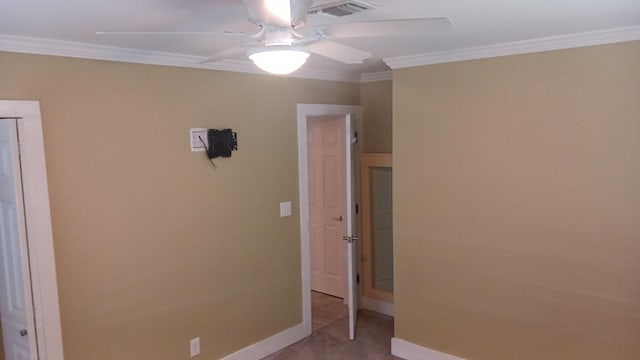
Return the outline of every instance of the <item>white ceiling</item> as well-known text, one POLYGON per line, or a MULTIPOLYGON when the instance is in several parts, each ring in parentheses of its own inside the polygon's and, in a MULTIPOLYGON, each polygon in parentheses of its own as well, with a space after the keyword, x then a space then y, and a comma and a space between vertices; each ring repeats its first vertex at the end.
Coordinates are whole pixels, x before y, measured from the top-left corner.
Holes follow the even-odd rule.
MULTIPOLYGON (((313 54, 303 69, 308 72, 343 74, 350 77, 390 70, 381 59, 420 54, 441 53, 476 47, 603 30, 640 26, 640 0, 544 0, 528 1, 506 0, 370 0, 378 9, 337 19, 316 15, 309 18, 306 26, 330 23, 429 17, 449 17, 453 24, 453 31, 448 34, 394 38, 360 38, 339 40, 344 44, 370 52, 374 56, 361 65, 346 65, 313 54)), ((231 36, 199 35, 143 35, 133 36, 95 35, 96 31, 231 31, 255 32, 255 27, 247 21, 247 11, 241 0, 1 0, 0 5, 0 50, 21 51, 1 44, 25 39, 38 38, 37 46, 53 48, 45 39, 60 40, 85 44, 100 45, 102 50, 114 47, 142 50, 137 52, 147 57, 158 52, 180 55, 183 61, 196 63, 200 59, 237 45, 244 40, 231 36)), ((241 69, 250 64, 242 54, 230 63, 241 69)), ((332 2, 325 0, 315 0, 314 5, 332 2)), ((24 51, 46 53, 46 49, 35 51, 24 51)), ((84 45, 73 44, 75 50, 84 45)), ((62 53, 51 50, 55 55, 62 53)))

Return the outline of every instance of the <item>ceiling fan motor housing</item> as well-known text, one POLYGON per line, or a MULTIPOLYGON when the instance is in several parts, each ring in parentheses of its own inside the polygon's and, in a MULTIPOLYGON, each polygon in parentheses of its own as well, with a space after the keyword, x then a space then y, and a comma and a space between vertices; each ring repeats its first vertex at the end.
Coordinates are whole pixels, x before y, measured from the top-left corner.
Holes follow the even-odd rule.
POLYGON ((300 28, 305 24, 309 9, 312 3, 312 0, 292 0, 290 3, 291 20, 290 22, 291 28, 295 29, 300 28))
POLYGON ((289 45, 294 45, 294 39, 291 33, 288 29, 282 29, 278 29, 269 31, 265 34, 265 38, 264 42, 265 46, 289 45))

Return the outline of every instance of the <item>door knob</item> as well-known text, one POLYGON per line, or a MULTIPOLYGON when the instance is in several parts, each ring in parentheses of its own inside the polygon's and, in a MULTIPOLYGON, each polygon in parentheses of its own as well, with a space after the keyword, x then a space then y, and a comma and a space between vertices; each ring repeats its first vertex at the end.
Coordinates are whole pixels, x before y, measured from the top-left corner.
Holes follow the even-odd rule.
POLYGON ((343 220, 342 216, 337 216, 339 217, 334 217, 331 219, 337 221, 341 221, 343 220))
POLYGON ((343 236, 343 240, 349 242, 347 243, 351 243, 359 239, 358 237, 354 235, 355 236, 343 236))

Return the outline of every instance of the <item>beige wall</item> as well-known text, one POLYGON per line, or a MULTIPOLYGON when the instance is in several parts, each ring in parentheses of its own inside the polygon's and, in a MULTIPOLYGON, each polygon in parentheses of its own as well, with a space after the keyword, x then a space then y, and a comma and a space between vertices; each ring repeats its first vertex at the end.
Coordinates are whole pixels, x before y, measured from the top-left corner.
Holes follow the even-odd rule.
POLYGON ((0 99, 40 99, 41 104, 62 317, 62 329, 66 360, 137 360, 142 359, 171 360, 188 358, 189 338, 201 337, 202 359, 217 359, 301 322, 301 316, 296 127, 296 103, 359 104, 359 84, 280 78, 255 75, 53 57, 0 53, 0 99), (231 128, 238 132, 239 149, 231 159, 217 159, 215 171, 202 153, 189 152, 188 129, 192 127, 231 128), (292 199, 295 216, 280 219, 278 202, 292 199))
POLYGON ((363 151, 370 153, 391 153, 392 149, 392 80, 386 81, 369 82, 361 84, 361 103, 363 107, 363 118, 364 134, 363 151))
POLYGON ((394 193, 396 337, 430 348, 473 360, 528 359, 639 359, 640 351, 640 165, 640 41, 620 44, 403 69, 394 72, 394 193))

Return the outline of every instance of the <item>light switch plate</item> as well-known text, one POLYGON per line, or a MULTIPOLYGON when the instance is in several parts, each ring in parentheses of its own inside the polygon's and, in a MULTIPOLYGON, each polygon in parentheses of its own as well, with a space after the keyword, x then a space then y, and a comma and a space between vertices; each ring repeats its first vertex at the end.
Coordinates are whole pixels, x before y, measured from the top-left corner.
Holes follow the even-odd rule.
POLYGON ((280 217, 284 217, 291 216, 292 212, 291 205, 291 201, 286 201, 288 202, 281 202, 280 205, 280 217))
POLYGON ((200 339, 198 336, 197 338, 191 339, 190 342, 190 357, 194 357, 200 355, 200 339))
POLYGON ((190 128, 190 139, 191 151, 193 152, 206 151, 206 147, 208 147, 207 128, 190 128))

